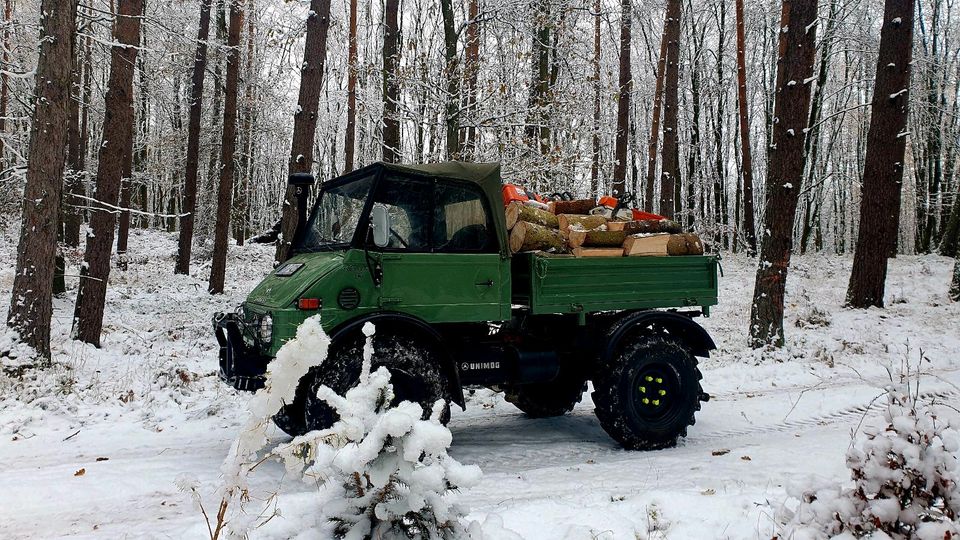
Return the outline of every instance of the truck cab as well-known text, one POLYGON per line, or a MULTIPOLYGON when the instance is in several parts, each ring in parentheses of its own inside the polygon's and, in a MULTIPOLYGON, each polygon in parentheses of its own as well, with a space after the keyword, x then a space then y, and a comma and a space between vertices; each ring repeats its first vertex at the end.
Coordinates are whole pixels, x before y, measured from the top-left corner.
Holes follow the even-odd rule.
POLYGON ((304 378, 296 399, 275 416, 279 427, 294 435, 329 426, 336 414, 315 398, 315 388, 321 383, 343 392, 355 382, 359 368, 362 324, 376 323, 376 362, 389 368, 398 398, 421 402, 427 411, 437 398, 464 407, 463 386, 482 385, 505 391, 507 398, 531 416, 555 416, 571 410, 592 380, 598 418, 610 434, 627 448, 654 448, 672 445, 686 429, 706 395, 700 386, 696 358, 708 355, 715 344, 694 319, 717 303, 717 259, 711 256, 590 259, 543 253, 510 254, 498 164, 445 163, 424 165, 373 164, 323 184, 308 216, 305 211, 306 188, 300 199, 304 210, 293 243, 293 256, 269 274, 234 312, 215 315, 214 326, 220 346, 220 378, 242 391, 262 388, 268 363, 306 318, 320 313, 322 325, 332 340, 330 355, 304 378), (633 419, 625 428, 623 415, 633 419))

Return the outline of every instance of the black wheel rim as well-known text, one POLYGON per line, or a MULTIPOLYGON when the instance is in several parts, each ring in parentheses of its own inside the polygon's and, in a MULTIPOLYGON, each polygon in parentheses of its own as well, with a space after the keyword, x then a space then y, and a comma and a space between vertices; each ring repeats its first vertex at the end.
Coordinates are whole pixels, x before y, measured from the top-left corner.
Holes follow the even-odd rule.
POLYGON ((679 375, 673 367, 666 364, 655 363, 645 366, 639 370, 633 379, 631 387, 631 404, 637 416, 650 422, 663 423, 672 421, 682 403, 681 394, 681 387, 679 375))

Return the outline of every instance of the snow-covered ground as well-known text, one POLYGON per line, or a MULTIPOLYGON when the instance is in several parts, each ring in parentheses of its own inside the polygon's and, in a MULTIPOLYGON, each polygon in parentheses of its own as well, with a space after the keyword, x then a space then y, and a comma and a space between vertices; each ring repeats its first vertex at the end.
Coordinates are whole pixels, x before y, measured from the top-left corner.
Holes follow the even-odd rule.
MULTIPOLYGON (((886 310, 849 310, 841 308, 851 261, 849 257, 809 256, 796 258, 788 281, 787 348, 774 352, 754 352, 745 345, 754 272, 752 261, 732 254, 724 259, 720 304, 703 323, 720 347, 703 365, 705 389, 714 396, 678 448, 644 453, 622 451, 596 423, 588 393, 571 416, 531 421, 490 390, 478 390, 469 397, 467 412, 455 411, 450 426, 455 438, 451 453, 464 464, 478 464, 485 473, 480 484, 460 494, 478 521, 493 513, 524 538, 564 539, 621 538, 769 538, 778 531, 772 519, 787 500, 785 486, 810 477, 845 480, 844 454, 856 429, 880 415, 871 405, 885 383, 907 363, 926 372, 920 391, 947 403, 960 397, 960 305, 949 303, 946 293, 953 261, 935 256, 900 257, 891 263, 886 310)), ((202 516, 174 481, 185 473, 211 489, 217 485, 220 465, 243 419, 246 396, 224 386, 216 379, 216 344, 209 321, 213 312, 233 307, 271 267, 272 247, 254 246, 231 249, 227 294, 213 298, 206 293, 206 266, 198 266, 190 277, 172 275, 175 238, 164 233, 133 231, 130 269, 111 275, 102 350, 68 340, 76 280, 68 279, 72 291, 55 301, 54 368, 39 372, 7 369, 0 376, 0 538, 166 538, 203 537, 202 516)), ((274 533, 293 535, 297 520, 287 516, 304 511, 301 494, 315 488, 285 476, 281 466, 269 462, 254 472, 249 510, 260 511, 258 501, 278 492, 281 515, 270 521, 274 533)), ((13 278, 12 265, 0 270, 0 313, 5 315, 13 278)), ((15 261, 15 238, 0 238, 0 257, 15 261)))

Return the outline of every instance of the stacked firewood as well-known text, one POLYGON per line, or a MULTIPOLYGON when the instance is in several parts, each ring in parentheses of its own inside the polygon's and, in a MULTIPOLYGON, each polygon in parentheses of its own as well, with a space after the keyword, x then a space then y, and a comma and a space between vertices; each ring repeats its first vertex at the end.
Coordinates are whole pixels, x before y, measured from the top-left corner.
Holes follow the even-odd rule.
POLYGON ((551 202, 545 205, 530 205, 519 202, 513 202, 506 206, 506 219, 511 251, 515 253, 537 251, 575 255, 579 257, 663 256, 700 255, 704 252, 702 243, 697 235, 684 232, 679 224, 670 220, 640 220, 630 221, 610 218, 591 199, 551 202))

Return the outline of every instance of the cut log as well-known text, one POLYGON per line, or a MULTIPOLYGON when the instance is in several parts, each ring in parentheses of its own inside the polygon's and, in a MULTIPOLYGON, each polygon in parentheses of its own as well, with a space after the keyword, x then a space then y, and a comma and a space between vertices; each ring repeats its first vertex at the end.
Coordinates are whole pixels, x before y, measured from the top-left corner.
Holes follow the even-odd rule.
POLYGON ((523 221, 518 221, 514 227, 510 234, 510 246, 513 253, 528 251, 535 251, 539 250, 546 251, 552 250, 556 252, 565 252, 565 244, 562 236, 558 230, 523 221))
POLYGON ((659 234, 648 236, 628 236, 624 242, 623 249, 625 256, 670 256, 699 255, 703 254, 703 244, 696 234, 659 234))
POLYGON ((571 248, 577 248, 585 246, 592 247, 615 247, 622 246, 627 236, 623 231, 579 231, 571 230, 567 236, 568 243, 571 248))
POLYGON ((607 220, 604 216, 594 215, 585 215, 561 214, 557 216, 560 230, 567 234, 571 229, 575 230, 588 231, 599 229, 607 224, 607 220))
POLYGON ((508 230, 513 228, 518 221, 523 221, 536 224, 555 229, 559 227, 558 217, 547 211, 518 202, 514 202, 506 207, 506 217, 508 230))
POLYGON ((563 214, 587 214, 598 205, 594 199, 582 199, 584 200, 564 201, 556 201, 548 203, 549 208, 551 212, 558 215, 563 214))
POLYGON ((571 250, 576 257, 623 257, 623 248, 597 248, 582 247, 571 250))
POLYGON ((667 233, 674 234, 683 232, 681 226, 676 222, 669 220, 643 220, 639 221, 632 221, 623 223, 622 228, 628 235, 642 233, 646 234, 663 233, 667 233))
POLYGON ((625 221, 611 221, 607 223, 607 231, 624 231, 626 223, 629 223, 625 221))
POLYGON ((623 246, 623 254, 626 256, 664 256, 668 255, 668 243, 671 235, 663 234, 649 236, 630 236, 625 239, 623 246))

